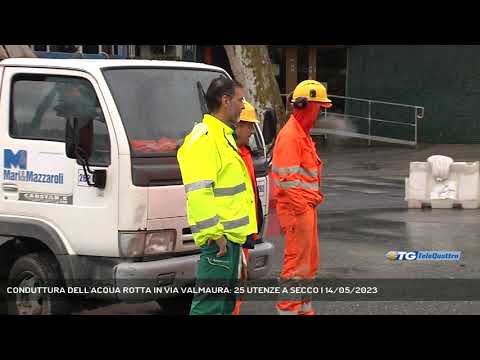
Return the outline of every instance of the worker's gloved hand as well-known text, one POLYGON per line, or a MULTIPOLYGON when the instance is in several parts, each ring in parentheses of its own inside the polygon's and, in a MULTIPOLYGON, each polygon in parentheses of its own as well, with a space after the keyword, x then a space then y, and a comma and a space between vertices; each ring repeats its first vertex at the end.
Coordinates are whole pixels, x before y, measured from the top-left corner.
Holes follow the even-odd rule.
POLYGON ((219 251, 216 255, 218 256, 216 257, 223 257, 227 252, 227 240, 223 236, 217 240, 212 240, 213 239, 208 240, 208 246, 210 246, 211 245, 213 241, 216 241, 218 248, 219 246, 219 251))
POLYGON ((254 239, 253 234, 251 234, 247 236, 246 241, 242 246, 242 248, 253 249, 254 249, 254 239))

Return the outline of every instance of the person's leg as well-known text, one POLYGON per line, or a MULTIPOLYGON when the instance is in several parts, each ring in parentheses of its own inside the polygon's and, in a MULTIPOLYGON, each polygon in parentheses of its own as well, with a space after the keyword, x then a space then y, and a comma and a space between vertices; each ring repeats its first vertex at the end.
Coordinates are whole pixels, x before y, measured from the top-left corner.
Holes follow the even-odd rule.
MULTIPOLYGON (((309 261, 309 268, 308 272, 307 279, 313 281, 316 277, 319 265, 319 246, 317 226, 317 213, 316 209, 312 209, 310 220, 311 224, 310 236, 309 241, 310 246, 309 261)), ((311 300, 312 296, 307 293, 302 302, 302 315, 315 315, 315 311, 312 305, 312 301, 311 300)))
MULTIPOLYGON (((295 286, 295 281, 300 282, 304 280, 314 279, 318 266, 318 248, 316 216, 316 210, 310 207, 306 208, 305 212, 301 214, 294 214, 290 211, 287 211, 281 207, 277 209, 279 216, 279 220, 283 231, 285 231, 285 251, 284 268, 281 275, 281 279, 288 282, 290 286, 295 286)), ((311 313, 311 297, 302 295, 300 300, 285 300, 277 302, 277 310, 282 314, 300 314, 311 313)))
MULTIPOLYGON (((277 203, 277 214, 281 230, 284 235, 284 255, 282 273, 281 271, 280 277, 282 288, 289 288, 295 285, 299 278, 298 275, 298 268, 304 251, 301 239, 299 239, 297 235, 299 216, 295 214, 288 204, 277 203)), ((297 315, 301 310, 302 303, 300 298, 296 299, 290 295, 288 299, 282 299, 277 302, 276 306, 277 312, 281 315, 297 315)))
MULTIPOLYGON (((227 241, 227 253, 222 257, 217 257, 218 247, 214 241, 211 246, 206 245, 202 247, 198 269, 196 287, 205 289, 208 288, 212 289, 217 287, 228 288, 232 286, 232 281, 238 277, 238 266, 240 245, 227 241)), ((235 298, 234 294, 206 293, 196 293, 193 299, 190 312, 191 315, 218 315, 231 314, 235 303, 235 298)))
POLYGON ((297 215, 296 224, 294 231, 295 236, 298 246, 297 260, 294 275, 302 279, 311 279, 317 268, 313 269, 312 264, 312 255, 314 252, 314 247, 317 245, 313 242, 316 237, 316 226, 314 229, 315 215, 315 209, 311 207, 307 207, 304 213, 297 215))
MULTIPOLYGON (((235 307, 232 313, 232 315, 240 315, 240 311, 241 303, 243 302, 241 298, 237 296, 235 307)), ((247 266, 248 264, 248 254, 249 249, 247 248, 242 248, 241 254, 240 252, 241 260, 239 260, 243 263, 242 252, 246 262, 247 266)), ((245 266, 245 264, 243 264, 242 263, 241 267, 245 266)), ((241 277, 240 275, 240 278, 242 281, 241 277)))
POLYGON ((242 301, 241 299, 237 299, 235 305, 234 309, 232 313, 232 315, 239 316, 240 314, 240 308, 242 301))
POLYGON ((232 315, 234 311, 236 303, 237 297, 235 293, 235 288, 239 283, 240 274, 242 262, 241 253, 241 245, 232 242, 228 242, 231 247, 231 251, 232 257, 231 256, 232 273, 230 274, 229 285, 230 294, 225 297, 224 311, 224 315, 232 315))
POLYGON ((320 246, 318 237, 317 218, 317 210, 313 208, 312 221, 312 226, 311 231, 312 235, 311 240, 311 257, 310 266, 309 279, 315 279, 318 271, 320 259, 320 246))

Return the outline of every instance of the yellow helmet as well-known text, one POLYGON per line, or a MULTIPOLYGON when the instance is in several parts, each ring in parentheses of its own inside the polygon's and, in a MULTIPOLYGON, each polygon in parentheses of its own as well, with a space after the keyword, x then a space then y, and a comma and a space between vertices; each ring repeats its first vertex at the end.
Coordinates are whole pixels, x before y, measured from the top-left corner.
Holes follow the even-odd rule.
POLYGON ((313 80, 305 80, 298 84, 294 91, 292 95, 291 101, 299 108, 305 107, 308 102, 321 102, 323 107, 331 107, 332 101, 327 97, 327 93, 325 88, 320 82, 313 80))
POLYGON ((240 116, 239 120, 242 121, 258 123, 258 122, 255 109, 249 102, 245 101, 244 102, 244 108, 241 113, 240 116))

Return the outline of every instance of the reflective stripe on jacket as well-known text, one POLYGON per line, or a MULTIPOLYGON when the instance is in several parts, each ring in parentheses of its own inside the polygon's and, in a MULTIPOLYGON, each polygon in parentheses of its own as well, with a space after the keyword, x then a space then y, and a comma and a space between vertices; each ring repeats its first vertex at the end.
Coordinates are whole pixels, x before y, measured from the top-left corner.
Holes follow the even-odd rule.
POLYGON ((178 151, 177 156, 187 197, 187 215, 195 243, 200 246, 206 243, 208 239, 217 239, 224 235, 232 242, 243 244, 247 235, 257 232, 257 226, 254 193, 247 169, 242 159, 238 153, 238 148, 232 135, 233 130, 215 117, 205 114, 202 123, 196 125, 187 137, 178 151))
POLYGON ((295 213, 299 214, 304 212, 307 206, 315 206, 323 201, 323 195, 320 190, 321 174, 323 164, 317 154, 314 142, 309 135, 307 135, 299 123, 292 115, 287 123, 281 130, 278 135, 273 152, 272 169, 272 174, 274 186, 274 190, 277 201, 290 204, 295 213))

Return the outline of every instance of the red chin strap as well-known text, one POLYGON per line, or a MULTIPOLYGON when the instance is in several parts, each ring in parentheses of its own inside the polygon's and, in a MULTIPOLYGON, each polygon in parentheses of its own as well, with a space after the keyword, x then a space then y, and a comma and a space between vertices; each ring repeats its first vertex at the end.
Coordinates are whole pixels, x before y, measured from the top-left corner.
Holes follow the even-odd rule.
POLYGON ((293 109, 293 114, 295 118, 300 124, 306 133, 308 134, 312 128, 314 123, 317 118, 321 108, 321 104, 318 102, 309 102, 304 109, 293 109))

